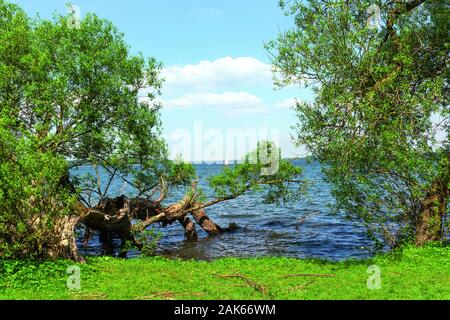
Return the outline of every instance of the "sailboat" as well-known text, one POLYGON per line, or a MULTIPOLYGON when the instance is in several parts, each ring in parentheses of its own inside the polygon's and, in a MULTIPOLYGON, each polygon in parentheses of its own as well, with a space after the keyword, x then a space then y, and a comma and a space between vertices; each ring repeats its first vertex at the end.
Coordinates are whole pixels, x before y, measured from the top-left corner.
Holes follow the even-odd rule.
POLYGON ((229 166, 230 164, 227 158, 225 158, 225 160, 223 162, 223 166, 229 166))

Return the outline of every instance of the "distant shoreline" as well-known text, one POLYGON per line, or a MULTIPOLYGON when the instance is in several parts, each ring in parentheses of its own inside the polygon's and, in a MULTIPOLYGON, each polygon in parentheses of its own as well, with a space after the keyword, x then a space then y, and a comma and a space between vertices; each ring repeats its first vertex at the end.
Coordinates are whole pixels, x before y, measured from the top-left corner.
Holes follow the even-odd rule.
MULTIPOLYGON (((209 161, 189 161, 188 163, 195 165, 224 165, 224 160, 213 160, 209 161)), ((78 167, 93 166, 90 162, 81 160, 68 160, 69 164, 71 164, 71 165, 79 163, 79 164, 75 166, 78 167)), ((306 157, 285 158, 282 159, 284 160, 293 161, 302 160, 306 160, 308 159, 307 155, 306 157)), ((229 160, 229 165, 232 165, 239 164, 243 162, 243 160, 229 160)))

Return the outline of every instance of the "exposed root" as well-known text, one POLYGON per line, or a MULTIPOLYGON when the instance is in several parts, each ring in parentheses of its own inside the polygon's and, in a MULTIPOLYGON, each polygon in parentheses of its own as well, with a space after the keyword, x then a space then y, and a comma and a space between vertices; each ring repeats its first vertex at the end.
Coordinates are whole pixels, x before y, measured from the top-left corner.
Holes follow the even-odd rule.
POLYGON ((314 283, 314 281, 310 281, 302 285, 294 286, 289 287, 289 291, 295 291, 304 289, 308 286, 314 283))
POLYGON ((331 274, 290 274, 282 276, 282 278, 295 277, 334 277, 337 275, 331 274))
POLYGON ((185 293, 165 292, 156 292, 158 293, 153 293, 145 296, 137 297, 133 300, 151 300, 155 299, 160 298, 167 300, 174 300, 178 296, 195 296, 199 297, 204 295, 204 293, 185 293))
POLYGON ((176 293, 170 292, 161 292, 159 293, 155 293, 145 296, 135 298, 135 300, 150 300, 154 299, 161 300, 175 300, 176 293), (158 299, 159 298, 161 299, 158 299))
POLYGON ((265 287, 257 283, 252 280, 241 274, 231 274, 229 275, 216 275, 217 277, 226 279, 231 278, 239 278, 245 281, 247 285, 260 292, 264 295, 268 295, 269 293, 268 289, 265 287))

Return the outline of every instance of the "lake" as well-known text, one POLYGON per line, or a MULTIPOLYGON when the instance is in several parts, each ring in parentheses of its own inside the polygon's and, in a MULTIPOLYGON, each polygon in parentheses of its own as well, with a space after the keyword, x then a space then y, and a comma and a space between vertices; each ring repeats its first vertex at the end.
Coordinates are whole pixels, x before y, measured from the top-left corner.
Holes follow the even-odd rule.
MULTIPOLYGON (((240 228, 232 233, 226 233, 216 236, 209 236, 197 225, 199 240, 195 242, 185 242, 183 229, 179 222, 164 228, 154 227, 162 232, 164 236, 159 244, 158 254, 189 259, 203 259, 207 260, 224 257, 246 257, 279 256, 302 258, 318 258, 332 260, 339 260, 351 258, 365 258, 370 256, 371 241, 367 238, 365 228, 340 216, 332 215, 329 207, 334 200, 330 193, 330 186, 323 181, 320 164, 302 160, 294 160, 294 164, 304 168, 304 177, 316 182, 302 201, 290 204, 286 207, 279 207, 262 203, 260 194, 248 193, 236 199, 207 208, 206 212, 215 222, 224 227, 228 226, 231 222, 235 222, 240 228), (306 217, 310 218, 299 225, 299 221, 306 217)), ((204 178, 221 172, 224 166, 216 164, 195 164, 199 180, 199 185, 205 189, 207 195, 209 190, 204 178)), ((83 255, 98 255, 104 253, 96 234, 86 248, 80 249, 83 255)), ((180 188, 170 193, 164 204, 174 203, 183 197, 184 190, 180 188)), ((111 188, 111 196, 117 196, 123 189, 123 183, 115 180, 111 188)), ((93 171, 91 167, 80 167, 71 171, 71 175, 78 175, 93 171)), ((136 257, 139 252, 131 251, 127 257, 136 257)), ((115 242, 119 248, 120 241, 115 242)))

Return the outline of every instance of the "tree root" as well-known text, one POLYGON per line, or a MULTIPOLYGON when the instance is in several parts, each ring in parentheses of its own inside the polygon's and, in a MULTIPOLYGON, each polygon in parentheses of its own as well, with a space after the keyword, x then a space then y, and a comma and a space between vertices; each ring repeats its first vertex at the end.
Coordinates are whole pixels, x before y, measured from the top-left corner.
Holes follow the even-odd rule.
POLYGON ((334 277, 337 275, 333 274, 289 274, 287 275, 283 275, 282 278, 295 277, 334 277))
POLYGON ((264 295, 268 295, 269 293, 268 289, 265 287, 257 283, 245 276, 241 274, 227 274, 225 275, 216 275, 217 277, 225 279, 232 278, 238 278, 244 280, 247 285, 260 292, 264 295))

